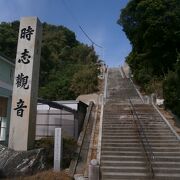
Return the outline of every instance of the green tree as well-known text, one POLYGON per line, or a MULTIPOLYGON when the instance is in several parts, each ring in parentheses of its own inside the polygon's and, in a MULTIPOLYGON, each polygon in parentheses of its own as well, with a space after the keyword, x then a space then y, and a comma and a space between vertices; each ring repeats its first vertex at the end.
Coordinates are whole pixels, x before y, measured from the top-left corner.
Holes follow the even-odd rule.
POLYGON ((72 79, 71 88, 75 93, 76 96, 80 94, 86 94, 91 93, 97 91, 98 82, 97 78, 98 74, 97 68, 92 67, 94 66, 84 65, 79 71, 75 73, 72 79))
POLYGON ((164 94, 165 102, 166 107, 170 108, 172 111, 180 117, 180 56, 178 56, 177 63, 175 65, 175 70, 174 72, 170 71, 167 75, 167 76, 164 81, 163 86, 163 90, 164 94))
POLYGON ((15 21, 11 23, 7 23, 3 22, 0 24, 0 52, 7 56, 8 57, 14 60, 16 55, 17 44, 18 34, 19 25, 19 21, 15 21))
POLYGON ((174 0, 131 0, 128 4, 122 11, 118 23, 123 26, 123 30, 124 30, 132 45, 132 49, 131 56, 135 53, 135 58, 128 58, 127 61, 131 67, 137 71, 143 68, 146 72, 148 74, 156 76, 164 76, 168 71, 173 69, 173 66, 176 61, 177 57, 177 51, 179 51, 180 45, 180 1, 174 0))

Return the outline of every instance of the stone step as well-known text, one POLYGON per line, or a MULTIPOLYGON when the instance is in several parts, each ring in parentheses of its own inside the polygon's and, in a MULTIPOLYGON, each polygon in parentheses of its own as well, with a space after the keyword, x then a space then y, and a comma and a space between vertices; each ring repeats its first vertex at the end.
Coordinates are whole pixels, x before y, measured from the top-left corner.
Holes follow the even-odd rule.
POLYGON ((103 127, 103 130, 117 130, 115 131, 127 130, 128 131, 129 130, 134 130, 135 132, 134 126, 131 126, 131 129, 130 128, 126 126, 121 126, 123 127, 103 127), (132 127, 133 127, 133 128, 132 129, 132 127))
POLYGON ((130 147, 127 151, 127 149, 123 147, 122 149, 117 147, 107 148, 109 147, 103 147, 103 151, 102 151, 101 155, 108 155, 117 156, 119 155, 122 156, 120 155, 124 156, 125 154, 125 157, 127 153, 128 156, 134 156, 132 155, 136 156, 134 155, 140 156, 144 156, 145 152, 144 154, 144 150, 143 148, 139 148, 138 146, 138 148, 134 148, 134 149, 130 147))
MULTIPOLYGON (((144 127, 145 132, 147 130, 145 129, 150 130, 161 130, 159 129, 169 130, 170 131, 169 127, 165 126, 160 127, 158 126, 148 126, 144 127)), ((106 127, 103 126, 103 129, 107 129, 118 130, 124 130, 129 128, 127 127, 122 125, 122 126, 117 127, 119 126, 108 126, 110 127, 106 126, 108 127, 104 126, 106 127)), ((130 124, 133 125, 131 126, 135 128, 136 126, 134 124, 130 124)))
POLYGON ((164 146, 164 147, 153 146, 152 148, 153 152, 155 151, 156 152, 160 152, 160 151, 164 152, 165 151, 167 152, 172 151, 170 152, 176 151, 176 152, 180 151, 180 148, 179 147, 175 147, 167 146, 169 147, 164 146))
POLYGON ((176 161, 158 161, 154 160, 156 161, 152 161, 152 164, 153 168, 160 168, 158 167, 163 168, 180 168, 180 162, 176 161))
MULTIPOLYGON (((145 141, 144 139, 144 145, 148 145, 149 144, 152 148, 157 149, 164 149, 166 148, 170 150, 174 150, 175 149, 180 150, 179 142, 178 144, 176 141, 172 142, 168 141, 169 142, 156 140, 151 140, 145 141)), ((115 145, 120 145, 120 146, 128 144, 135 144, 135 145, 137 144, 142 145, 142 142, 137 138, 138 139, 133 138, 135 139, 122 139, 124 138, 120 139, 115 139, 107 138, 103 138, 102 140, 102 144, 105 145, 107 144, 108 146, 112 145, 113 147, 115 143, 115 145)))
POLYGON ((146 161, 146 158, 143 156, 138 155, 134 156, 132 156, 120 155, 122 156, 118 155, 119 156, 113 155, 102 155, 101 158, 101 160, 110 160, 114 161, 112 160, 119 161, 133 161, 131 160, 138 161, 146 161))
MULTIPOLYGON (((103 133, 103 139, 105 137, 120 138, 133 138, 134 136, 130 134, 129 135, 118 133, 120 134, 116 133, 111 133, 105 132, 107 133, 103 133)), ((177 139, 175 136, 171 135, 162 136, 161 138, 161 136, 151 135, 147 136, 149 135, 146 135, 148 139, 160 139, 158 140, 162 139, 166 140, 165 139, 169 140, 170 139, 175 139, 173 140, 177 139)), ((140 135, 138 135, 134 138, 136 138, 140 135)))
MULTIPOLYGON (((140 146, 138 145, 142 146, 142 143, 139 141, 138 140, 134 141, 130 140, 132 141, 116 141, 110 140, 106 141, 108 140, 103 140, 102 142, 102 146, 104 146, 111 147, 109 146, 116 147, 120 147, 125 146, 123 147, 127 146, 126 147, 132 146, 136 147, 134 146, 140 146)), ((171 143, 157 142, 152 142, 148 141, 149 144, 151 148, 161 147, 162 148, 166 148, 167 146, 167 149, 170 147, 180 148, 179 143, 174 142, 176 143, 170 142, 171 143)), ((144 144, 147 145, 145 140, 144 144)))
POLYGON ((103 126, 103 130, 105 127, 105 129, 109 128, 120 129, 124 128, 126 126, 130 126, 135 127, 134 123, 120 122, 118 123, 113 124, 111 123, 107 124, 103 124, 102 128, 103 126))
POLYGON ((124 111, 114 112, 110 112, 112 113, 107 112, 106 114, 106 111, 104 115, 103 113, 103 119, 108 120, 114 120, 118 119, 119 120, 123 119, 124 121, 124 119, 127 120, 132 120, 133 118, 133 116, 131 112, 130 113, 128 109, 127 111, 122 110, 124 111))
MULTIPOLYGON (((103 126, 103 129, 106 130, 120 130, 118 131, 122 130, 125 130, 130 128, 131 126, 131 130, 135 130, 134 131, 139 128, 136 128, 136 125, 128 123, 122 123, 122 124, 118 126, 119 125, 113 125, 115 126, 109 125, 109 127, 107 126, 103 126)), ((170 132, 171 132, 169 128, 167 127, 152 126, 143 126, 143 130, 146 131, 150 130, 151 131, 156 130, 158 132, 162 130, 166 130, 170 132)))
MULTIPOLYGON (((124 155, 133 156, 140 155, 144 155, 144 151, 143 150, 141 151, 129 151, 131 150, 127 151, 118 150, 116 151, 117 150, 111 151, 105 150, 101 152, 101 155, 114 155, 118 156, 119 154, 119 156, 124 155)), ((153 152, 153 153, 155 157, 160 156, 180 156, 180 152, 153 152)))
POLYGON ((118 119, 124 118, 131 119, 132 118, 133 120, 133 116, 131 112, 126 111, 122 111, 113 113, 109 111, 108 112, 104 112, 103 115, 103 119, 115 119, 120 118, 118 119))
MULTIPOLYGON (((102 168, 101 166, 101 171, 104 172, 132 172, 130 173, 135 172, 145 172, 143 173, 147 172, 146 173, 148 172, 148 167, 142 167, 134 166, 136 167, 122 166, 117 166, 119 167, 115 166, 110 167, 108 166, 103 166, 102 168)), ((155 175, 158 173, 164 173, 168 174, 166 173, 173 174, 178 173, 179 175, 180 171, 180 168, 173 168, 169 167, 171 168, 161 167, 157 167, 153 168, 155 175)))
MULTIPOLYGON (((114 135, 112 134, 122 135, 120 134, 125 135, 138 135, 139 137, 138 129, 137 131, 125 130, 127 131, 117 130, 104 130, 103 128, 102 133, 105 134, 110 134, 114 135)), ((156 137, 160 136, 162 137, 160 138, 169 136, 177 138, 176 137, 176 136, 170 132, 169 131, 165 133, 163 132, 154 132, 144 131, 144 134, 147 136, 154 136, 156 137)))
POLYGON ((104 115, 103 118, 103 122, 107 121, 105 120, 110 121, 123 120, 130 121, 134 121, 133 116, 134 115, 124 112, 120 113, 122 114, 110 115, 104 115))
POLYGON ((180 162, 180 157, 174 156, 163 156, 159 155, 154 157, 156 158, 153 160, 158 161, 165 161, 168 162, 166 161, 171 162, 180 162))
MULTIPOLYGON (((103 134, 103 139, 139 139, 139 138, 138 136, 128 135, 129 136, 125 135, 119 134, 105 133, 107 134, 103 134)), ((160 139, 164 140, 168 140, 168 141, 172 140, 176 140, 176 137, 174 136, 167 136, 163 137, 157 136, 152 135, 154 136, 147 136, 147 138, 149 141, 154 140, 162 140, 160 139)))
MULTIPOLYGON (((137 135, 138 129, 134 128, 130 127, 132 128, 128 127, 125 127, 125 129, 106 129, 108 128, 104 129, 103 127, 102 131, 103 129, 103 132, 113 131, 111 132, 115 132, 130 133, 128 132, 136 133, 137 135)), ((158 134, 165 134, 163 135, 168 134, 172 134, 173 136, 173 133, 169 130, 161 130, 163 129, 155 130, 151 130, 146 129, 142 130, 146 133, 153 134, 155 133, 156 134, 160 133, 158 134)))
POLYGON ((121 133, 126 132, 127 133, 131 133, 138 134, 136 133, 138 132, 133 130, 132 132, 131 127, 125 127, 129 129, 124 130, 115 129, 117 130, 108 129, 102 129, 102 132, 104 133, 108 132, 106 133, 121 133))
MULTIPOLYGON (((132 156, 126 155, 102 155, 101 159, 104 160, 108 160, 123 161, 137 160, 140 161, 146 160, 146 157, 142 155, 135 155, 137 156, 130 155, 132 156)), ((151 161, 158 162, 180 162, 180 158, 175 156, 155 156, 155 158, 151 161)))
MULTIPOLYGON (((103 125, 102 127, 105 128, 111 128, 109 127, 114 128, 121 128, 125 126, 126 125, 130 125, 135 127, 136 125, 136 124, 132 122, 128 122, 120 121, 116 123, 111 123, 113 122, 104 124, 103 125)), ((163 123, 164 124, 159 124, 153 123, 155 124, 143 124, 141 125, 145 128, 152 128, 156 127, 160 129, 161 128, 167 128, 167 125, 163 123)))
MULTIPOLYGON (((105 111, 104 112, 103 117, 107 118, 122 117, 132 117, 132 115, 131 111, 128 110, 130 109, 125 110, 121 110, 123 109, 116 111, 112 111, 112 107, 104 107, 105 111), (111 110, 111 111, 106 109, 110 108, 111 110)), ((154 113, 151 114, 150 112, 148 113, 142 113, 138 112, 139 118, 149 120, 162 120, 162 118, 158 115, 160 114, 154 113)))
POLYGON ((160 180, 179 180, 180 178, 180 173, 155 173, 155 179, 160 180))
POLYGON ((178 148, 179 147, 180 149, 180 144, 176 142, 168 142, 170 143, 162 142, 152 142, 148 141, 151 147, 169 147, 169 146, 173 147, 177 147, 178 148))
POLYGON ((103 166, 107 166, 111 167, 109 166, 116 167, 122 166, 135 167, 146 167, 146 161, 137 161, 133 160, 129 161, 131 160, 127 161, 118 161, 118 160, 116 161, 112 160, 114 161, 110 160, 102 160, 101 158, 101 164, 102 168, 103 166))
MULTIPOLYGON (((104 123, 105 122, 107 121, 104 121, 103 124, 103 127, 110 127, 108 126, 113 127, 120 127, 125 124, 128 124, 135 125, 134 121, 127 121, 123 120, 122 122, 122 120, 118 120, 117 122, 113 124, 111 120, 109 123, 104 123)), ((165 122, 160 123, 152 122, 154 123, 150 122, 152 123, 142 123, 143 127, 148 127, 148 126, 152 127, 150 126, 154 127, 152 126, 163 127, 167 127, 167 123, 166 125, 165 122)))
MULTIPOLYGON (((130 136, 128 135, 135 136, 139 136, 138 133, 132 132, 128 132, 130 131, 126 132, 118 131, 108 130, 104 131, 103 129, 103 133, 104 135, 108 134, 117 135, 121 135, 126 136, 124 135, 130 136)), ((158 134, 157 132, 153 133, 145 132, 144 133, 148 138, 148 136, 153 137, 151 136, 162 137, 160 138, 170 136, 176 138, 173 134, 169 132, 165 133, 161 132, 163 133, 160 132, 158 134)))
POLYGON ((134 172, 130 173, 131 172, 103 172, 102 174, 102 178, 103 180, 106 179, 112 180, 113 179, 131 179, 135 180, 133 179, 138 178, 138 180, 147 180, 148 176, 147 173, 139 172, 140 173, 136 172, 138 173, 134 172))
POLYGON ((121 133, 125 134, 123 133, 134 134, 138 134, 138 130, 133 129, 135 128, 129 127, 124 127, 127 129, 122 130, 124 129, 118 129, 112 130, 114 129, 102 129, 102 133, 113 133, 111 134, 116 133, 121 133))
POLYGON ((120 143, 103 143, 102 141, 102 148, 103 146, 106 147, 141 147, 142 145, 140 142, 136 143, 130 143, 126 142, 120 143))
MULTIPOLYGON (((130 139, 134 137, 138 139, 140 139, 140 135, 139 134, 129 133, 127 134, 119 132, 104 132, 103 135, 104 135, 103 138, 109 136, 110 138, 111 136, 113 140, 115 138, 124 139, 122 138, 128 139, 128 138, 130 139)), ((142 132, 142 136, 146 136, 148 138, 146 139, 153 140, 151 139, 158 140, 166 140, 167 138, 167 141, 173 140, 176 141, 177 139, 174 135, 170 134, 168 135, 164 135, 148 134, 144 133, 144 135, 142 132)), ((177 142, 178 144, 178 141, 177 142)))
POLYGON ((147 136, 155 136, 159 137, 157 136, 165 137, 170 136, 175 137, 174 134, 173 135, 170 131, 166 132, 160 132, 162 131, 156 132, 148 132, 144 131, 144 134, 147 136))
MULTIPOLYGON (((127 131, 129 132, 125 131, 118 131, 117 133, 121 135, 121 134, 124 135, 128 135, 137 136, 138 134, 138 132, 136 131, 127 131)), ((112 134, 116 131, 104 131, 103 129, 103 134, 106 133, 112 134)))
POLYGON ((170 173, 168 174, 172 173, 170 174, 179 173, 180 173, 180 166, 179 168, 175 167, 153 167, 154 172, 155 174, 158 173, 170 173))
MULTIPOLYGON (((136 151, 141 150, 144 148, 141 146, 134 146, 136 147, 130 146, 126 146, 128 147, 122 146, 123 147, 113 146, 114 147, 110 146, 102 146, 102 152, 103 150, 114 151, 126 151, 130 150, 131 151, 136 151)), ((175 152, 180 152, 180 149, 179 148, 171 147, 152 147, 152 151, 155 152, 170 152, 168 151, 175 152)))
MULTIPOLYGON (((139 138, 135 139, 119 139, 121 138, 115 139, 116 138, 108 139, 104 139, 103 137, 102 142, 108 142, 106 143, 113 142, 119 143, 126 142, 140 142, 140 139, 139 138)), ((162 140, 157 139, 149 140, 148 138, 148 142, 151 144, 152 143, 168 143, 166 144, 170 143, 169 144, 173 143, 177 143, 179 146, 180 144, 178 140, 172 140, 160 139, 162 140)))
MULTIPOLYGON (((105 166, 114 167, 124 166, 133 167, 146 167, 147 165, 146 161, 144 159, 140 160, 124 160, 120 161, 118 160, 107 160, 101 159, 101 167, 105 166)), ((180 162, 163 161, 152 161, 152 167, 157 169, 160 168, 178 168, 179 170, 180 166, 180 162)))
POLYGON ((137 173, 142 172, 147 172, 147 168, 145 167, 141 167, 135 166, 136 167, 129 166, 131 167, 127 166, 117 166, 119 167, 115 166, 110 166, 112 167, 107 166, 103 166, 102 165, 101 170, 103 173, 106 172, 139 172, 137 173))
MULTIPOLYGON (((118 120, 116 119, 121 120, 133 120, 134 122, 134 118, 131 112, 130 114, 128 111, 126 112, 127 111, 122 111, 120 112, 116 113, 118 112, 108 113, 107 115, 106 111, 103 115, 103 120, 118 120)), ((152 117, 151 115, 147 114, 145 115, 141 115, 138 117, 141 121, 148 122, 164 122, 164 120, 159 116, 152 117)))
MULTIPOLYGON (((130 174, 129 176, 127 172, 125 177, 125 174, 122 175, 122 172, 120 176, 116 174, 116 176, 112 176, 114 175, 107 173, 103 173, 106 175, 102 176, 103 180, 131 180, 129 179, 138 180, 149 180, 151 179, 150 175, 144 176, 146 177, 138 176, 134 176, 132 178, 130 174)), ((167 174, 161 173, 157 173, 153 179, 158 180, 178 180, 180 179, 180 175, 178 174, 171 174, 171 173, 169 174, 165 173, 167 174)))
POLYGON ((118 116, 110 117, 103 117, 103 124, 110 123, 114 123, 112 122, 117 123, 118 123, 122 121, 123 122, 129 122, 134 123, 134 121, 133 116, 129 115, 126 116, 130 116, 125 118, 121 117, 124 115, 116 115, 118 116))
POLYGON ((102 142, 105 143, 125 143, 123 142, 130 143, 140 143, 140 141, 137 137, 137 139, 102 139, 102 142))
POLYGON ((129 146, 131 147, 112 147, 102 146, 102 151, 129 151, 127 150, 134 151, 142 151, 143 149, 144 148, 140 146, 134 147, 129 146))
POLYGON ((125 138, 123 139, 130 139, 128 138, 135 139, 133 138, 138 139, 139 139, 139 135, 135 134, 137 135, 131 134, 133 135, 129 134, 128 135, 124 134, 119 134, 121 133, 117 134, 113 133, 115 134, 111 133, 110 133, 106 132, 108 133, 103 133, 103 138, 110 138, 115 139, 113 138, 121 139, 125 138))

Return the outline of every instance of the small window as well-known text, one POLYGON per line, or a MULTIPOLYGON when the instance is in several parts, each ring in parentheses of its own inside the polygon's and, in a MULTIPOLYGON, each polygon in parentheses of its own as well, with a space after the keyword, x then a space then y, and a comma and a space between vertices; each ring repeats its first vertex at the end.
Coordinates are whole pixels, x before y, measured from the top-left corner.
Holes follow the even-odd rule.
POLYGON ((6 117, 7 115, 7 110, 8 102, 8 98, 2 97, 0 97, 0 117, 6 117))

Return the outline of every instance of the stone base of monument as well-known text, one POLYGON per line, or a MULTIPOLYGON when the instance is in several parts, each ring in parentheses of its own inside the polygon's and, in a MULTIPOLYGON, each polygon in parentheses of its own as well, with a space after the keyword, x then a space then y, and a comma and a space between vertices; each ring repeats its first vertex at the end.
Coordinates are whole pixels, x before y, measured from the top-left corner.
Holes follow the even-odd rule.
POLYGON ((29 175, 33 174, 46 168, 45 158, 45 154, 43 149, 38 149, 26 151, 22 151, 20 152, 12 150, 2 145, 0 145, 0 179, 6 177, 11 177, 29 175))

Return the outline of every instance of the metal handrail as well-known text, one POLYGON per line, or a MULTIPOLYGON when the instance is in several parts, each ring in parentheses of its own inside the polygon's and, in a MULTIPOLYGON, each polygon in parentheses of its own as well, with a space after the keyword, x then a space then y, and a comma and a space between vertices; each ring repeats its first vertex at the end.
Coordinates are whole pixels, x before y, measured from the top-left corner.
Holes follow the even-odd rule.
POLYGON ((155 158, 154 153, 153 153, 151 145, 150 145, 147 137, 144 131, 144 130, 141 120, 140 120, 133 104, 130 98, 129 97, 129 101, 131 105, 132 109, 133 118, 135 121, 136 126, 141 140, 143 147, 145 151, 146 157, 148 161, 148 164, 150 168, 150 171, 153 179, 155 175, 154 174, 154 170, 152 164, 152 160, 156 159, 155 158), (135 117, 136 115, 136 119, 135 117), (144 141, 145 139, 145 143, 144 141))

